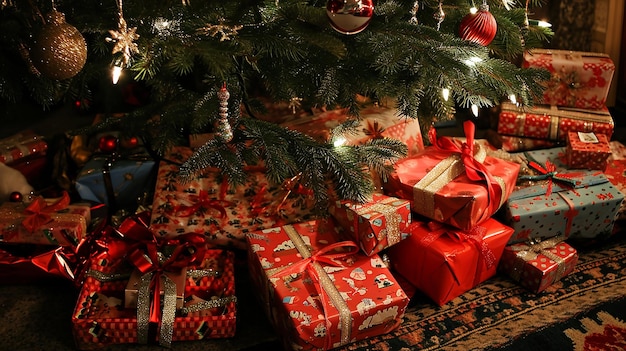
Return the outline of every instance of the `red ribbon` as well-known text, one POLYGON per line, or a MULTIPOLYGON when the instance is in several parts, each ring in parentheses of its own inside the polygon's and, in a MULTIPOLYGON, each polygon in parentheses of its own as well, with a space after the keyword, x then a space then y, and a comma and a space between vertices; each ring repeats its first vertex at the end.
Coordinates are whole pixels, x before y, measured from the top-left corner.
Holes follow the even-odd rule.
POLYGON ((435 128, 431 128, 428 133, 431 144, 441 151, 456 153, 460 154, 461 159, 465 167, 465 172, 468 178, 473 181, 485 181, 487 186, 489 207, 490 209, 489 213, 494 213, 500 206, 501 195, 504 190, 491 174, 489 170, 480 162, 474 158, 474 144, 475 126, 472 121, 468 120, 463 123, 466 140, 460 145, 451 138, 445 137, 437 138, 435 128))
POLYGON ((572 178, 582 176, 583 172, 559 173, 557 171, 556 165, 548 160, 545 162, 545 167, 535 161, 529 161, 528 165, 540 173, 540 176, 530 176, 520 177, 520 179, 528 179, 532 180, 535 179, 539 180, 546 179, 548 180, 548 184, 545 196, 551 196, 554 181, 557 181, 567 186, 568 188, 573 189, 576 185, 577 181, 572 178))
POLYGON ((200 190, 199 195, 191 195, 190 200, 194 201, 194 204, 190 206, 180 205, 175 207, 175 212, 177 216, 188 217, 192 215, 202 208, 206 209, 211 208, 216 209, 219 213, 219 218, 224 218, 227 216, 225 207, 234 205, 230 202, 225 200, 209 199, 208 191, 204 190, 200 190))
POLYGON ((65 208, 69 205, 70 201, 69 194, 65 191, 63 191, 62 196, 55 202, 49 205, 47 203, 43 197, 36 197, 26 208, 23 213, 28 216, 22 221, 22 225, 29 231, 32 232, 43 225, 53 220, 50 215, 50 214, 61 210, 65 208))

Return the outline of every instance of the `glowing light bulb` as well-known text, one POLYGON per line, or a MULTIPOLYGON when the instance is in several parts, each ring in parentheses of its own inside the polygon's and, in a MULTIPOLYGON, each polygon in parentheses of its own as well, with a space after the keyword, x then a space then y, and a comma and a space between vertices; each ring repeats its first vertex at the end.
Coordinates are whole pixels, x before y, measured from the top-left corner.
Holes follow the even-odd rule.
POLYGON ((333 145, 336 147, 339 147, 344 145, 347 141, 344 137, 339 137, 334 141, 333 145))
POLYGON ((478 106, 476 104, 472 104, 471 108, 472 112, 475 117, 478 117, 478 106))
POLYGON ((471 14, 476 14, 478 12, 478 8, 474 7, 471 7, 469 11, 470 11, 471 14))
POLYGON ((514 104, 517 104, 517 102, 515 94, 510 94, 509 97, 510 102, 514 104))
POLYGON ((115 65, 112 69, 112 80, 113 84, 117 84, 122 72, 122 67, 120 66, 115 65))
POLYGON ((447 101, 448 101, 450 92, 448 88, 443 88, 442 91, 442 95, 444 100, 447 101))
POLYGON ((543 27, 547 28, 552 27, 551 23, 544 21, 540 21, 542 20, 538 21, 538 25, 539 27, 543 27))

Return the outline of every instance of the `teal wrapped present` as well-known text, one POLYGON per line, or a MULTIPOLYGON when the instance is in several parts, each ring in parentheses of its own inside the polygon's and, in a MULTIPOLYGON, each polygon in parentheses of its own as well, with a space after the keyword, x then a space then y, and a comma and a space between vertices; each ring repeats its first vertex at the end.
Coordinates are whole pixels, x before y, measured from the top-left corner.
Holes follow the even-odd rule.
POLYGON ((518 185, 509 197, 502 210, 502 221, 515 230, 508 244, 528 241, 530 239, 546 238, 559 235, 565 238, 582 239, 600 238, 611 234, 617 213, 624 199, 624 194, 611 184, 602 172, 587 170, 568 170, 562 160, 565 154, 565 147, 531 151, 522 154, 516 154, 528 160, 531 168, 537 169, 536 175, 523 175, 519 177, 518 185))
POLYGON ((135 209, 138 204, 138 199, 142 195, 153 175, 154 161, 145 154, 125 156, 97 155, 92 157, 85 165, 78 174, 75 186, 77 191, 82 199, 105 204, 113 209, 135 209))

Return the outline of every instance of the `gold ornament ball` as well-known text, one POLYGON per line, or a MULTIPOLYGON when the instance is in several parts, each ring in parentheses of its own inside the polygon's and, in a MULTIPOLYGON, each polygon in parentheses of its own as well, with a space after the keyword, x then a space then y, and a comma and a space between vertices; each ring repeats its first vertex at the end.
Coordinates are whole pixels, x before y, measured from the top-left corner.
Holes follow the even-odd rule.
POLYGON ((83 67, 87 58, 87 45, 85 40, 81 33, 73 26, 66 23, 64 14, 54 10, 47 15, 47 22, 36 36, 30 53, 32 61, 34 65, 40 73, 49 78, 60 80, 68 79, 76 75, 83 67))

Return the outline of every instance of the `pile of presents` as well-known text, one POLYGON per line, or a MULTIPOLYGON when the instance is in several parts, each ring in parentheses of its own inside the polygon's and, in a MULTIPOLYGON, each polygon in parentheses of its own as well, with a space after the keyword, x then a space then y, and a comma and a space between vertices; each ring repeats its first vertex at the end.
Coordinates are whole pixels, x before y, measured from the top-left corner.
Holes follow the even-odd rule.
MULTIPOLYGON (((54 275, 72 280, 81 289, 71 321, 78 349, 97 349, 108 345, 127 343, 158 343, 165 346, 177 341, 234 337, 237 314, 233 252, 246 252, 250 277, 258 292, 259 302, 288 349, 325 350, 390 332, 401 324, 410 299, 419 291, 441 306, 498 274, 506 275, 532 293, 540 293, 573 271, 579 256, 574 246, 607 238, 616 232, 616 220, 625 218, 626 146, 611 140, 614 125, 605 103, 614 68, 610 59, 602 54, 538 51, 525 54, 525 66, 549 68, 553 77, 546 85, 545 105, 528 108, 503 102, 498 113, 500 146, 475 137, 474 122, 464 121, 464 137, 437 136, 434 128, 429 134, 430 145, 425 147, 418 122, 399 118, 394 110, 377 105, 363 111, 362 132, 347 141, 356 144, 378 137, 396 138, 408 144, 408 155, 396 163, 392 174, 364 204, 333 198, 326 217, 314 216, 308 193, 268 182, 263 168, 249 167, 246 185, 232 187, 218 169, 209 169, 196 179, 181 183, 177 172, 203 138, 195 135, 187 146, 176 146, 157 162, 141 151, 141 146, 131 143, 127 154, 91 154, 76 175, 75 189, 80 199, 73 200, 65 191, 55 198, 14 196, 0 205, 0 276, 7 282, 23 279, 54 275), (145 206, 136 206, 145 188, 153 191, 145 206), (111 208, 134 208, 123 216, 111 217, 111 208)), ((47 148, 43 137, 22 133, 0 141, 0 161, 30 177, 40 173, 36 169, 47 148)), ((346 115, 339 111, 325 111, 307 119, 288 117, 280 124, 322 139, 346 115)), ((107 150, 110 139, 101 137, 99 147, 107 150)))

